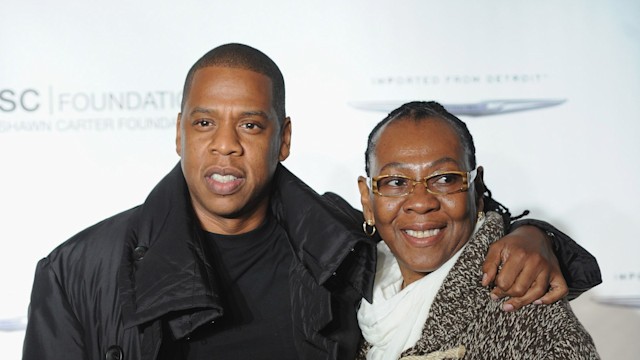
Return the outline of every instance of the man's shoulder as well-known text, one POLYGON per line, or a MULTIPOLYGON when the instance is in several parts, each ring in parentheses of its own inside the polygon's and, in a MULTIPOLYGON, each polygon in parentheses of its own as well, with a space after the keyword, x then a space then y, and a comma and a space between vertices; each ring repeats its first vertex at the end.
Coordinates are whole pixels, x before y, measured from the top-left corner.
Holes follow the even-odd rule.
POLYGON ((361 211, 354 208, 354 207, 338 194, 331 192, 325 192, 322 196, 327 202, 331 204, 334 208, 358 223, 363 220, 361 211))
POLYGON ((131 223, 135 218, 140 207, 138 206, 107 218, 81 231, 62 243, 53 250, 46 258, 49 262, 74 263, 80 260, 96 259, 107 257, 111 258, 121 251, 123 244, 132 231, 131 223))

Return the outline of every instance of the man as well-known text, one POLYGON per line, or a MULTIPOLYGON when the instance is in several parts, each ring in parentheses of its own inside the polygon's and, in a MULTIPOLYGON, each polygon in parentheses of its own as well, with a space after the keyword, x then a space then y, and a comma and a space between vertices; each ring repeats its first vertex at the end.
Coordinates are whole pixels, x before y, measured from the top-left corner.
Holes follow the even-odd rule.
MULTIPOLYGON (((275 63, 260 51, 241 44, 227 44, 212 50, 195 63, 186 77, 182 107, 177 122, 176 149, 182 160, 153 190, 143 205, 102 221, 68 240, 39 263, 36 273, 24 346, 23 359, 351 359, 355 354, 360 338, 355 312, 362 297, 370 299, 375 267, 375 241, 361 231, 362 215, 335 194, 318 195, 279 163, 289 156, 292 123, 285 113, 283 77, 275 63)), ((521 227, 487 256, 485 285, 495 278, 496 267, 504 260, 503 269, 496 280, 498 295, 515 295, 513 308, 540 298, 551 284, 552 290, 541 298, 542 302, 555 301, 568 291, 553 259, 545 260, 545 234, 530 227, 521 227), (541 245, 543 250, 527 250, 541 245), (524 241, 524 236, 538 239, 524 241)), ((599 269, 589 254, 569 240, 554 242, 566 247, 567 257, 592 263, 564 273, 580 288, 589 288, 599 282, 599 269)))

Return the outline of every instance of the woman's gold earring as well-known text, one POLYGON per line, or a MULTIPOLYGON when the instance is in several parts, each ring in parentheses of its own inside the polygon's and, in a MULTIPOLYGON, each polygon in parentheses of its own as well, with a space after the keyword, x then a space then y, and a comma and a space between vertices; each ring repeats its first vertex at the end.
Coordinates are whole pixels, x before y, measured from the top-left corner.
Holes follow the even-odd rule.
POLYGON ((479 211, 477 215, 477 222, 483 220, 485 216, 485 213, 483 211, 479 211))
POLYGON ((369 236, 373 236, 376 232, 376 229, 373 221, 371 220, 365 220, 367 221, 363 222, 363 230, 365 234, 369 236))

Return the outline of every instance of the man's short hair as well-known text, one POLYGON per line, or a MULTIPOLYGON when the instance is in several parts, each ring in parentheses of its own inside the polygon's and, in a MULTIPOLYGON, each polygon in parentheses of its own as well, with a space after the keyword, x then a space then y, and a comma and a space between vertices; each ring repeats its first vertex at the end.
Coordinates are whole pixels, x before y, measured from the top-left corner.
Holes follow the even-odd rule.
POLYGON ((267 55, 260 51, 249 46, 237 43, 229 43, 212 49, 195 62, 189 71, 184 84, 181 108, 183 110, 188 95, 190 90, 195 72, 200 69, 208 67, 216 66, 249 70, 262 74, 270 78, 272 85, 273 105, 280 125, 286 116, 285 105, 285 88, 283 76, 277 65, 267 55))

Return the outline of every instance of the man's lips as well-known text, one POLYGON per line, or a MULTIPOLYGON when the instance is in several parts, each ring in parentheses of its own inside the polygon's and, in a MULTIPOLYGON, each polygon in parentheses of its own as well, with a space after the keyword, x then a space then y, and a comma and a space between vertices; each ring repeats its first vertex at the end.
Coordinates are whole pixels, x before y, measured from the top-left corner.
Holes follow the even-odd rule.
POLYGON ((245 178, 241 176, 240 172, 234 169, 222 168, 218 168, 207 172, 205 178, 207 186, 212 193, 223 196, 235 193, 245 182, 245 178))

